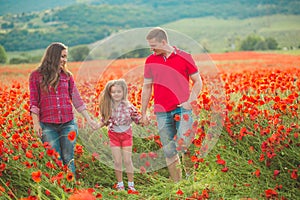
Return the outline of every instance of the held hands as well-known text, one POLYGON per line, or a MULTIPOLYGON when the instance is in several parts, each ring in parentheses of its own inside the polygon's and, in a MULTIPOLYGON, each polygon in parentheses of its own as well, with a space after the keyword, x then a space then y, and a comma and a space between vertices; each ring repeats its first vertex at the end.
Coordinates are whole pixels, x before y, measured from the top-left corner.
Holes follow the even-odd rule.
POLYGON ((104 123, 100 121, 101 122, 97 122, 93 120, 90 120, 89 122, 88 120, 88 124, 93 128, 91 129, 96 130, 103 127, 104 125, 104 123))
POLYGON ((143 125, 141 126, 148 126, 150 123, 149 119, 147 115, 142 115, 142 117, 139 122, 141 124, 143 125))
POLYGON ((93 130, 96 130, 100 128, 101 126, 99 125, 101 124, 93 120, 88 120, 90 121, 87 121, 89 125, 90 126, 91 126, 93 130))

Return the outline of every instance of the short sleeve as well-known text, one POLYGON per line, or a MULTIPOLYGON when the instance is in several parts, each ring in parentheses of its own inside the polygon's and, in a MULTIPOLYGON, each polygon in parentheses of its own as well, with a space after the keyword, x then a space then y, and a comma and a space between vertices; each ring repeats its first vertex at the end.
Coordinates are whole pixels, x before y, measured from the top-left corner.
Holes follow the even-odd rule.
POLYGON ((147 59, 145 63, 144 72, 144 78, 147 79, 153 79, 153 76, 151 70, 151 63, 149 63, 149 59, 147 59))
POLYGON ((198 72, 198 67, 197 67, 195 62, 191 55, 189 54, 186 55, 187 67, 187 71, 189 75, 190 75, 194 74, 198 72))

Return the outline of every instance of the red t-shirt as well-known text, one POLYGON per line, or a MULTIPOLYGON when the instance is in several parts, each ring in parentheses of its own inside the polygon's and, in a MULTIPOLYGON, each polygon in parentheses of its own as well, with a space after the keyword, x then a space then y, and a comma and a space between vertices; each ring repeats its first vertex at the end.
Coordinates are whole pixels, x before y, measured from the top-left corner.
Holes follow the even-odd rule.
POLYGON ((175 49, 173 53, 167 58, 161 55, 157 55, 153 54, 146 59, 144 73, 144 79, 151 79, 154 87, 154 112, 167 112, 176 109, 178 105, 188 100, 190 95, 189 82, 189 76, 199 71, 191 55, 185 52, 174 47, 175 49))

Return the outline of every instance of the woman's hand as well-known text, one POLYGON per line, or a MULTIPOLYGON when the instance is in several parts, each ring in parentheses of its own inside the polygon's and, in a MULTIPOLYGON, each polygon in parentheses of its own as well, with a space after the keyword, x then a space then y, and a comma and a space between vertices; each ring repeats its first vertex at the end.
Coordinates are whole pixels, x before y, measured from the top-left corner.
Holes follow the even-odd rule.
POLYGON ((34 123, 33 128, 39 138, 43 137, 42 136, 42 129, 39 123, 34 123))
POLYGON ((38 115, 34 113, 31 114, 33 121, 33 129, 35 133, 36 133, 39 138, 43 137, 42 136, 42 128, 41 128, 38 115))
POLYGON ((88 123, 92 128, 92 129, 96 130, 100 128, 101 127, 101 123, 99 123, 93 120, 89 120, 88 123))

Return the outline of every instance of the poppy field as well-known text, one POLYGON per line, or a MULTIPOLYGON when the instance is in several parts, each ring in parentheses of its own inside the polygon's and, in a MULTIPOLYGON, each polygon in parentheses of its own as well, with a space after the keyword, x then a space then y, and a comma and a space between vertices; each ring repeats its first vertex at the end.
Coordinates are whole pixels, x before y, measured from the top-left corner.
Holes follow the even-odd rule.
MULTIPOLYGON (((34 132, 29 110, 29 89, 28 82, 29 74, 39 64, 27 64, 0 66, 0 199, 36 200, 59 199, 81 200, 110 199, 233 199, 270 199, 291 200, 300 198, 300 137, 299 116, 300 66, 300 55, 251 52, 234 52, 218 54, 208 54, 218 70, 213 75, 218 78, 208 78, 209 74, 199 69, 203 82, 203 89, 196 102, 192 102, 195 119, 192 130, 196 136, 190 147, 190 160, 192 173, 188 176, 183 175, 183 180, 176 184, 171 181, 161 155, 161 145, 158 134, 154 115, 150 104, 149 111, 151 125, 146 127, 133 125, 133 130, 136 134, 133 143, 136 191, 116 191, 115 186, 116 181, 111 162, 106 129, 91 130, 80 115, 76 114, 79 130, 78 138, 75 132, 70 132, 69 139, 73 140, 77 137, 75 156, 76 174, 74 175, 62 164, 56 152, 47 144, 43 144, 34 132)), ((128 100, 140 109, 141 103, 142 77, 142 66, 145 59, 121 59, 113 62, 106 69, 97 67, 101 61, 91 61, 85 64, 90 66, 82 67, 82 63, 68 63, 68 68, 73 74, 80 93, 93 117, 99 121, 99 95, 108 80, 125 77, 129 87, 128 100)), ((127 183, 125 175, 123 183, 127 183)))

